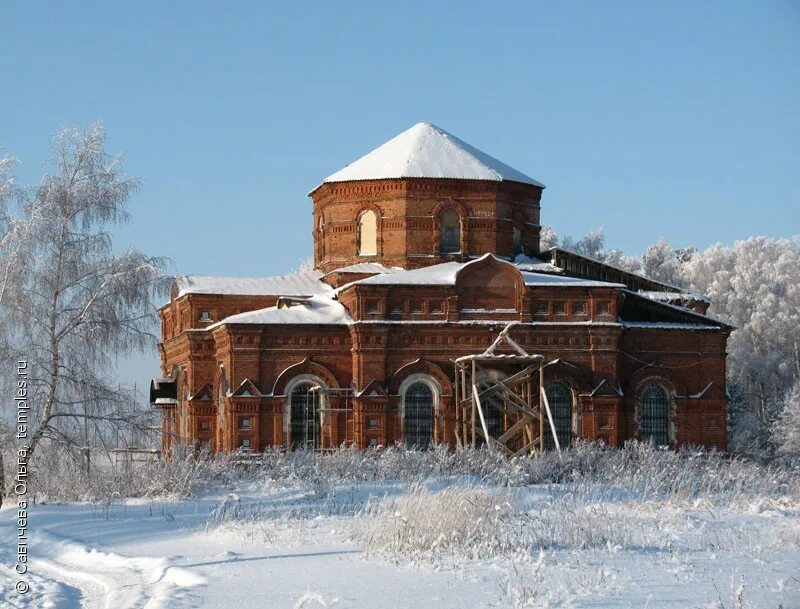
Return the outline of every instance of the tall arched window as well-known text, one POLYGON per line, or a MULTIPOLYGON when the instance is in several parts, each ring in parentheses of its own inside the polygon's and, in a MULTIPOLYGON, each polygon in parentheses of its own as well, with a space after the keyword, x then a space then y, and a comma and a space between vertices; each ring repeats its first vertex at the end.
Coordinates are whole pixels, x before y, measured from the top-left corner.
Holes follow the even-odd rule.
POLYGON ((658 446, 669 445, 669 406, 667 393, 661 386, 653 384, 645 388, 640 397, 640 428, 642 441, 647 442, 651 440, 658 446))
MULTIPOLYGON (((545 390, 557 437, 561 448, 567 448, 571 443, 572 411, 572 393, 568 386, 561 382, 554 382, 547 386, 545 390)), ((544 430, 545 428, 544 440, 545 448, 551 450, 555 448, 555 444, 549 422, 545 421, 544 430)))
POLYGON ((457 253, 461 251, 461 223, 459 214, 454 208, 447 208, 441 214, 439 219, 440 227, 440 253, 457 253))
POLYGON ((374 211, 370 210, 366 210, 359 216, 358 227, 358 254, 361 256, 373 256, 377 255, 377 217, 374 211))
POLYGON ((320 400, 319 391, 312 391, 315 385, 311 382, 305 381, 295 385, 290 394, 290 441, 292 448, 301 448, 314 449, 320 446, 320 433, 319 416, 320 400))
POLYGON ((406 389, 404 396, 404 432, 406 445, 411 448, 428 448, 433 441, 434 393, 426 383, 420 382, 415 382, 406 389))

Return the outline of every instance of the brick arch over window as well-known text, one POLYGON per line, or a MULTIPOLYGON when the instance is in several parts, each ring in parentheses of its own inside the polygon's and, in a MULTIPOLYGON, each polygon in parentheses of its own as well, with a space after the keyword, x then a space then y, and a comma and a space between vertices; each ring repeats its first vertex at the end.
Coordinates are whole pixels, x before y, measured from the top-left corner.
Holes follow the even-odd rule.
POLYGON ((576 396, 581 394, 590 393, 596 384, 591 377, 591 372, 583 367, 560 358, 545 365, 544 376, 545 385, 551 382, 562 382, 568 385, 576 396))
POLYGON ((356 220, 356 233, 355 237, 356 253, 359 256, 379 256, 382 250, 382 228, 381 224, 382 216, 380 208, 373 204, 369 204, 362 207, 359 211, 356 220))
POLYGON ((459 271, 456 277, 456 290, 459 297, 459 305, 461 309, 473 309, 496 310, 500 309, 513 310, 518 312, 524 310, 523 303, 526 288, 521 274, 514 266, 491 255, 487 255, 466 265, 459 271))
POLYGON ((420 358, 402 366, 390 377, 389 384, 389 391, 393 394, 397 395, 402 384, 407 378, 413 375, 425 375, 431 377, 436 380, 441 388, 442 395, 453 395, 452 383, 450 379, 444 371, 436 364, 423 358, 420 358))
POLYGON ((433 211, 434 223, 434 230, 433 241, 435 254, 468 254, 469 244, 469 228, 467 219, 469 214, 465 206, 459 202, 453 199, 438 203, 433 211), (456 215, 458 220, 456 243, 448 243, 442 238, 446 238, 445 223, 449 219, 454 220, 456 215))
POLYGON ((287 368, 279 375, 274 384, 272 393, 274 396, 285 395, 287 384, 296 377, 303 375, 310 375, 318 377, 323 380, 327 387, 335 389, 340 387, 335 375, 326 367, 305 357, 305 359, 287 368))

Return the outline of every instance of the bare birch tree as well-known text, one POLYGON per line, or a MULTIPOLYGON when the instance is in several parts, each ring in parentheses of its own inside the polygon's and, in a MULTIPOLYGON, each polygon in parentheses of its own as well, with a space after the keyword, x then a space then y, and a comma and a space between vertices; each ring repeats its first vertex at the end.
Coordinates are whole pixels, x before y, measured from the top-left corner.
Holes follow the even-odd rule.
POLYGON ((168 281, 163 274, 165 260, 132 250, 117 254, 112 247, 111 228, 127 220, 127 202, 139 183, 123 176, 118 159, 110 158, 104 148, 105 133, 99 125, 85 131, 66 129, 56 137, 54 171, 43 178, 39 186, 26 193, 17 225, 17 238, 14 286, 15 296, 2 303, 16 325, 29 368, 29 397, 34 420, 31 427, 29 459, 44 438, 76 446, 81 438, 86 442, 89 430, 105 430, 116 425, 128 425, 136 423, 130 411, 131 393, 114 380, 112 366, 117 355, 154 347, 157 338, 153 335, 155 299, 166 290, 168 281))

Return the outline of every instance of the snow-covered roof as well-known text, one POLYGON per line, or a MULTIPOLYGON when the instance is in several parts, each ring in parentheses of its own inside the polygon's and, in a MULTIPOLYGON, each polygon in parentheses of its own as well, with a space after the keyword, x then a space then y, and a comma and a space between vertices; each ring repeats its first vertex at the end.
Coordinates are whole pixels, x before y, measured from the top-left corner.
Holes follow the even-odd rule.
POLYGON ((538 258, 532 257, 522 254, 518 254, 514 259, 513 263, 522 271, 530 271, 540 273, 544 273, 563 274, 563 269, 552 264, 552 263, 543 261, 538 258))
POLYGON ((325 276, 337 273, 342 273, 365 274, 369 273, 374 274, 390 274, 405 270, 400 267, 388 267, 378 263, 365 262, 363 263, 358 263, 343 267, 337 268, 325 274, 325 276))
MULTIPOLYGON (((457 275, 463 268, 493 255, 487 254, 479 258, 465 263, 455 262, 448 262, 417 269, 401 271, 390 274, 377 275, 353 282, 362 285, 455 285, 457 275)), ((518 268, 526 285, 531 286, 595 287, 610 287, 625 288, 622 284, 560 276, 556 275, 523 271, 518 268)), ((502 261, 506 264, 516 267, 510 263, 502 261)))
POLYGON ((320 280, 322 276, 321 270, 308 271, 278 276, 259 278, 235 277, 218 277, 193 275, 177 277, 175 281, 178 289, 178 297, 188 294, 258 295, 291 295, 306 296, 319 295, 332 291, 331 287, 320 280))
POLYGON ((437 178, 500 181, 507 180, 529 184, 544 188, 543 184, 516 170, 472 146, 431 123, 420 122, 362 157, 326 178, 323 183, 398 178, 437 178))
POLYGON ((208 330, 224 324, 260 324, 283 325, 292 324, 315 325, 334 325, 349 324, 353 322, 346 308, 337 301, 325 296, 314 296, 302 300, 302 304, 298 304, 285 308, 279 308, 275 306, 230 316, 208 327, 208 330))
POLYGON ((567 287, 596 287, 619 288, 625 288, 624 284, 577 278, 522 271, 522 275, 526 286, 544 286, 567 287))
POLYGON ((446 262, 431 266, 389 274, 380 274, 360 280, 354 283, 370 285, 454 285, 457 272, 468 263, 452 262, 446 262))
POLYGON ((662 302, 668 302, 676 300, 687 301, 710 302, 711 300, 709 296, 698 293, 687 292, 681 293, 676 292, 639 290, 638 293, 650 299, 662 302))

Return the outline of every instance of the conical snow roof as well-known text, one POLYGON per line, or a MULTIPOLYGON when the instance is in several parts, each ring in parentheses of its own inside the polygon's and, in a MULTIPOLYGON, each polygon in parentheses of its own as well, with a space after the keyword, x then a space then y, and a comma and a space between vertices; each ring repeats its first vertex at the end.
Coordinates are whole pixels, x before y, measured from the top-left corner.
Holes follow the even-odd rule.
POLYGON ((544 185, 470 145, 435 125, 421 122, 408 129, 369 153, 326 178, 323 183, 400 178, 437 178, 496 181, 508 180, 543 187, 544 185))

